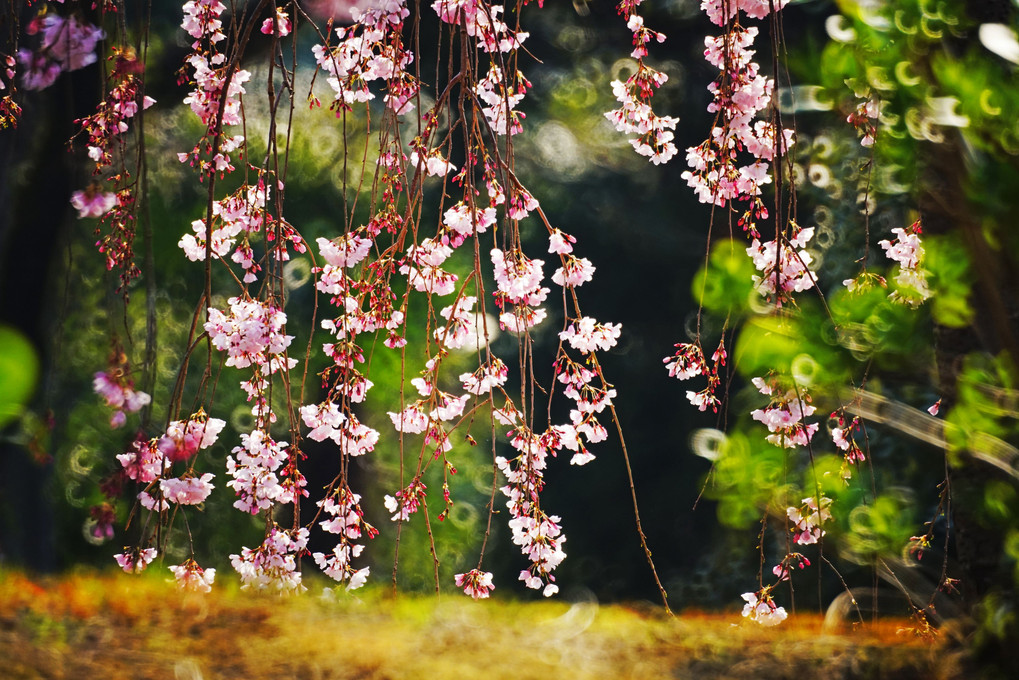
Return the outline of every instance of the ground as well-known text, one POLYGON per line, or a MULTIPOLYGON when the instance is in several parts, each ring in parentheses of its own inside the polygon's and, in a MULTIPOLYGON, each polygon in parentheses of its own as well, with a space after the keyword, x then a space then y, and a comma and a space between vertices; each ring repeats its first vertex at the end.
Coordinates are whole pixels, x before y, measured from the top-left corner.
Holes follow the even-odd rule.
POLYGON ((281 599, 221 588, 208 595, 182 593, 158 577, 82 574, 40 579, 0 570, 0 674, 8 678, 139 679, 285 678, 332 679, 475 678, 520 680, 566 678, 817 678, 821 680, 893 678, 897 680, 963 677, 961 652, 954 650, 950 634, 941 633, 933 641, 916 636, 909 621, 882 620, 864 625, 825 625, 821 616, 796 614, 777 628, 767 629, 742 620, 737 613, 707 615, 687 612, 672 618, 651 604, 613 604, 492 600, 476 602, 462 596, 391 595, 380 589, 323 597, 320 583, 302 597, 281 599))

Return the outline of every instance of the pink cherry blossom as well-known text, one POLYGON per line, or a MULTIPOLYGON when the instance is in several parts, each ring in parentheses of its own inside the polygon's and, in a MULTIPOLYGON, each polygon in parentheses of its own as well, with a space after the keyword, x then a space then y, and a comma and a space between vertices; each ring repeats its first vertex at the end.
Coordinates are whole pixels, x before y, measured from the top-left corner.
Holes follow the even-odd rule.
POLYGON ((160 480, 160 488, 163 496, 167 501, 183 505, 197 505, 204 502, 211 492, 214 486, 211 482, 215 475, 211 473, 205 473, 200 478, 190 477, 164 479, 160 480))
POLYGON ((115 193, 97 191, 93 189, 73 192, 70 200, 73 207, 77 210, 79 219, 86 218, 97 218, 101 217, 111 210, 117 203, 117 197, 115 193))
POLYGON ((286 531, 274 526, 269 532, 262 544, 255 549, 243 548, 240 553, 230 556, 232 566, 239 575, 242 583, 241 589, 268 590, 283 593, 303 592, 306 588, 302 583, 301 573, 297 568, 297 556, 306 549, 309 535, 308 529, 302 528, 295 531, 286 531))
POLYGON ((778 625, 787 618, 788 614, 784 608, 776 605, 773 601, 769 593, 766 589, 758 593, 745 593, 741 596, 746 602, 741 615, 761 625, 768 627, 778 625))
POLYGON ((565 330, 559 333, 560 339, 569 343, 571 347, 585 354, 600 350, 607 351, 616 345, 621 331, 621 324, 599 324, 594 318, 584 317, 574 322, 570 323, 565 330))
POLYGON ((463 588, 465 594, 469 595, 475 600, 488 598, 494 587, 492 580, 494 576, 489 572, 482 572, 478 569, 474 569, 465 573, 456 574, 454 578, 455 584, 459 587, 463 588))
POLYGON ((293 28, 292 23, 287 12, 283 12, 281 8, 275 8, 275 18, 266 19, 261 26, 260 30, 263 34, 270 35, 275 35, 278 37, 284 37, 290 34, 293 28))
POLYGON ((156 548, 139 549, 135 548, 130 549, 126 548, 124 553, 113 555, 119 566, 127 573, 138 573, 144 570, 157 556, 158 552, 156 548))
POLYGON ((799 508, 789 507, 786 514, 793 525, 791 529, 794 541, 800 545, 809 545, 817 543, 820 538, 824 536, 826 532, 821 528, 824 523, 831 520, 832 516, 829 510, 832 500, 822 495, 820 499, 820 510, 815 497, 804 498, 799 508))
POLYGON ((168 567, 174 575, 178 587, 186 591, 207 593, 211 591, 216 572, 214 568, 202 569, 194 560, 190 559, 179 565, 172 565, 168 567))

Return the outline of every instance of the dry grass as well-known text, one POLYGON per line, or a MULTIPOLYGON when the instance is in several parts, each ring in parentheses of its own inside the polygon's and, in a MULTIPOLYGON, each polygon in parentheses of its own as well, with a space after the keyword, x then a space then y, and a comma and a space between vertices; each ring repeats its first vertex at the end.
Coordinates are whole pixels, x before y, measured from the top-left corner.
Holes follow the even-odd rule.
POLYGON ((895 631, 903 624, 892 622, 839 634, 823 633, 819 617, 793 617, 777 630, 745 625, 734 615, 683 615, 672 620, 653 608, 553 602, 523 603, 496 600, 478 603, 457 596, 391 598, 376 592, 340 596, 331 602, 310 596, 281 600, 221 589, 207 596, 182 594, 162 580, 122 575, 81 575, 39 580, 0 571, 0 676, 12 678, 168 678, 193 680, 200 678, 380 678, 472 678, 525 680, 529 678, 826 678, 956 678, 946 651, 895 631))

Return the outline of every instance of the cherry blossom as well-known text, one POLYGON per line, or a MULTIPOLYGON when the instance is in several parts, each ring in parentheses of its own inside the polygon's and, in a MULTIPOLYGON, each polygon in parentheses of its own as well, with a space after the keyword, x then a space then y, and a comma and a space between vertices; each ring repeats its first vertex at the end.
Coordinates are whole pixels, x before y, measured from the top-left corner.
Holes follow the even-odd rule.
POLYGON ((459 379, 462 383, 464 389, 467 393, 482 396, 488 394, 495 388, 504 385, 508 377, 508 367, 497 357, 492 359, 491 363, 481 367, 475 373, 465 373, 460 375, 459 379))
POLYGON ((876 136, 877 129, 872 120, 877 119, 880 114, 880 105, 879 100, 872 98, 859 103, 854 111, 847 116, 847 122, 853 125, 862 136, 860 142, 862 146, 867 147, 873 146, 876 136))
POLYGON ((793 524, 791 528, 795 542, 800 545, 809 545, 817 543, 820 538, 826 534, 821 526, 832 518, 829 508, 833 500, 822 495, 820 499, 820 510, 816 499, 812 497, 802 499, 802 505, 798 508, 791 507, 787 508, 787 516, 793 524))
POLYGON ((663 361, 666 365, 670 377, 674 377, 680 380, 685 380, 702 374, 707 368, 702 351, 698 345, 689 343, 676 343, 677 353, 672 357, 666 357, 663 361))
POLYGON ((810 560, 798 552, 793 552, 786 555, 780 563, 772 568, 772 572, 778 579, 779 582, 785 581, 791 579, 791 572, 798 568, 801 570, 810 565, 810 560))
POLYGON ((164 479, 160 480, 160 489, 163 496, 167 501, 183 505, 197 505, 204 502, 214 487, 211 481, 215 475, 211 473, 206 473, 198 477, 188 477, 164 479))
POLYGON ((778 244, 775 240, 762 243, 755 238, 746 250, 760 274, 752 276, 757 292, 769 299, 775 299, 777 305, 792 300, 792 293, 810 289, 815 285, 817 277, 809 268, 813 260, 810 254, 804 249, 808 241, 813 237, 814 227, 807 228, 795 228, 792 238, 778 244))
POLYGON ((398 114, 407 112, 413 108, 412 100, 419 87, 414 77, 404 70, 413 61, 413 54, 403 46, 401 35, 403 20, 410 14, 402 0, 390 0, 368 8, 363 13, 356 8, 351 13, 355 22, 352 26, 335 28, 335 32, 339 41, 336 46, 315 45, 312 49, 317 65, 327 74, 326 81, 334 92, 332 107, 339 111, 349 109, 355 103, 368 101, 375 98, 368 85, 373 81, 381 80, 386 83, 388 90, 385 100, 387 106, 398 114))
POLYGON ((200 450, 209 448, 216 442, 225 425, 225 420, 208 417, 201 411, 187 421, 172 421, 168 426, 164 435, 158 439, 157 445, 160 452, 169 460, 175 462, 185 461, 200 450))
POLYGON ((640 135, 629 140, 638 154, 648 157, 651 162, 657 165, 667 162, 677 153, 677 148, 673 142, 675 129, 678 119, 671 117, 660 117, 653 112, 649 102, 656 92, 668 79, 667 74, 650 67, 642 60, 647 54, 647 43, 654 40, 660 43, 665 40, 665 35, 646 27, 642 16, 636 13, 638 2, 623 0, 617 4, 618 12, 627 19, 627 27, 633 34, 634 49, 630 55, 637 60, 637 70, 624 82, 617 80, 611 82, 612 91, 621 108, 603 114, 619 132, 640 135))
POLYGON ((294 29, 288 13, 277 7, 275 10, 275 16, 264 21, 260 29, 263 34, 270 35, 274 35, 278 37, 285 37, 294 29))
POLYGON ((585 354, 599 350, 607 351, 616 345, 621 331, 620 324, 599 324, 594 318, 584 317, 575 322, 571 322, 566 329, 559 334, 560 339, 569 343, 571 347, 585 354))
POLYGON ((431 6, 443 22, 462 25, 467 35, 478 39, 478 47, 487 52, 514 52, 529 35, 525 32, 513 32, 501 18, 505 7, 501 5, 490 5, 483 0, 434 0, 431 6))
POLYGON ((179 565, 172 565, 168 567, 173 574, 177 584, 182 590, 206 593, 210 592, 214 581, 216 572, 215 568, 202 569, 192 558, 179 565))
POLYGON ((122 426, 126 421, 126 413, 135 413, 151 402, 151 397, 147 393, 133 389, 133 383, 124 377, 123 371, 109 372, 98 372, 94 374, 93 390, 104 399, 105 403, 114 410, 110 423, 115 428, 122 426))
POLYGON ((355 569, 350 562, 362 553, 364 545, 352 542, 365 535, 369 538, 374 538, 379 532, 364 520, 360 505, 361 497, 344 487, 337 492, 335 498, 330 496, 316 503, 331 518, 322 520, 319 525, 327 532, 339 535, 340 540, 331 553, 313 553, 312 557, 323 573, 339 582, 347 581, 347 590, 354 590, 364 585, 370 574, 370 567, 355 569))
POLYGON ((90 24, 81 22, 76 14, 65 17, 53 12, 48 12, 43 15, 35 17, 26 29, 30 35, 41 34, 41 43, 35 52, 24 48, 18 50, 17 57, 21 67, 22 86, 29 90, 44 89, 53 83, 62 71, 78 70, 97 61, 96 44, 106 36, 103 30, 90 24))
POLYGON ((478 299, 473 296, 462 296, 453 305, 443 308, 440 312, 440 316, 447 320, 447 324, 432 331, 435 339, 440 342, 448 349, 460 349, 478 334, 474 324, 475 311, 472 311, 478 299))
POLYGON ((239 510, 252 514, 268 509, 273 503, 288 504, 294 502, 299 495, 307 495, 303 490, 305 483, 303 476, 281 478, 277 473, 288 458, 287 442, 278 442, 260 429, 241 435, 241 445, 233 448, 226 461, 227 474, 233 478, 226 486, 234 489, 238 498, 233 505, 239 510))
POLYGON ((920 237, 922 230, 919 220, 906 228, 896 228, 891 231, 897 238, 893 241, 886 240, 879 241, 879 245, 883 248, 887 257, 900 265, 895 280, 899 287, 889 298, 915 308, 931 296, 926 277, 927 273, 922 267, 924 251, 920 237))
POLYGON ((475 600, 488 598, 492 590, 494 589, 492 572, 483 572, 478 569, 473 569, 468 572, 455 575, 454 580, 457 586, 463 588, 465 594, 469 595, 475 600))
POLYGON ((282 332, 287 320, 286 314, 273 304, 234 296, 228 300, 231 309, 225 314, 216 308, 209 308, 209 320, 204 325, 215 348, 227 353, 226 365, 239 368, 265 364, 272 372, 284 366, 292 368, 298 360, 281 357, 294 337, 282 332))
POLYGON ((172 463, 164 457, 157 445, 157 440, 136 439, 132 444, 131 448, 128 452, 115 456, 129 479, 145 484, 153 482, 161 476, 172 463))
MULTIPOLYGON (((770 12, 770 5, 756 0, 740 0, 731 3, 720 0, 707 0, 701 5, 713 22, 726 28, 724 35, 706 38, 704 55, 707 61, 719 69, 719 76, 707 87, 714 97, 707 110, 717 114, 709 138, 697 146, 687 148, 687 163, 690 168, 682 175, 701 202, 724 207, 731 201, 744 201, 747 207, 737 222, 754 238, 759 239, 756 223, 769 215, 760 198, 761 185, 770 182, 768 163, 779 153, 784 154, 793 142, 793 132, 785 128, 779 133, 771 121, 755 120, 756 115, 771 105, 775 81, 762 75, 750 48, 758 34, 757 27, 744 27, 737 19, 740 9, 753 18, 761 18, 770 12), (748 164, 741 165, 740 151, 745 151, 752 159, 748 164)), ((772 3, 777 11, 785 1, 772 3)))
POLYGON ((565 287, 578 287, 584 283, 592 280, 593 275, 595 268, 588 258, 577 258, 570 254, 564 255, 564 263, 562 267, 557 269, 552 277, 552 281, 558 285, 565 287))
MULTIPOLYGON (((518 70, 512 79, 504 80, 502 71, 497 65, 492 65, 487 75, 477 83, 474 90, 479 99, 488 106, 482 107, 482 112, 494 132, 501 136, 518 134, 523 130, 521 120, 526 116, 515 109, 532 85, 518 70)), ((437 2, 445 2, 448 0, 437 0, 437 2)))
POLYGON ((219 18, 226 9, 225 5, 218 0, 189 0, 183 5, 184 19, 181 25, 184 30, 196 40, 191 47, 198 50, 201 39, 208 39, 212 44, 225 39, 225 35, 222 31, 222 22, 219 18))
POLYGON ((775 604, 771 597, 769 590, 767 588, 757 593, 745 593, 741 596, 746 602, 742 611, 742 616, 761 625, 768 627, 778 625, 787 618, 788 614, 784 608, 775 604))
POLYGON ((297 569, 296 557, 305 551, 309 534, 308 529, 302 528, 295 531, 286 531, 273 526, 261 545, 255 549, 243 548, 240 554, 230 555, 231 564, 240 577, 243 589, 272 590, 282 593, 302 592, 306 589, 302 582, 301 574, 297 569))
POLYGON ((781 390, 774 381, 766 383, 758 378, 755 382, 761 392, 772 397, 771 402, 765 409, 757 409, 751 412, 752 418, 764 424, 771 433, 765 439, 776 446, 787 448, 795 448, 807 445, 820 426, 816 423, 804 423, 803 418, 810 417, 817 409, 809 403, 810 397, 803 388, 795 389, 781 390))
POLYGON ((114 555, 114 557, 119 566, 127 573, 138 573, 144 570, 157 556, 158 552, 156 548, 148 548, 144 549, 130 548, 125 547, 125 552, 114 555))
POLYGON ((387 510, 392 513, 391 521, 405 521, 418 510, 421 499, 425 497, 426 487, 419 479, 415 479, 405 489, 396 492, 395 496, 384 495, 384 504, 387 510))

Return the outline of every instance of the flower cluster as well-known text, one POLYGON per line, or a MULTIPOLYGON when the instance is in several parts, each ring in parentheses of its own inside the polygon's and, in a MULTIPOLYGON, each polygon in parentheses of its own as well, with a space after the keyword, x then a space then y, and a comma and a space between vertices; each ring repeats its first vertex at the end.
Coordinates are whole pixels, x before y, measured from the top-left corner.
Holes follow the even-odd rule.
POLYGON ((293 24, 288 13, 277 7, 274 12, 274 17, 265 19, 259 30, 264 34, 279 37, 284 37, 290 34, 293 29, 293 24))
POLYGON ((225 425, 225 421, 214 418, 209 418, 200 410, 186 421, 172 421, 162 436, 148 440, 139 438, 133 442, 131 450, 117 456, 118 461, 129 479, 148 485, 160 478, 165 479, 165 474, 175 462, 185 463, 200 450, 209 448, 217 441, 220 433, 225 425))
POLYGON ((865 147, 870 147, 874 145, 877 129, 873 121, 879 117, 880 113, 880 105, 878 99, 870 98, 859 103, 854 111, 847 116, 847 122, 853 125, 861 136, 861 145, 865 147))
POLYGON ((842 478, 848 482, 851 476, 850 468, 854 464, 862 462, 866 459, 863 451, 855 440, 854 431, 858 430, 860 426, 859 418, 855 417, 847 423, 845 416, 837 412, 831 413, 831 419, 835 421, 836 426, 831 428, 831 434, 833 442, 839 450, 844 451, 844 458, 841 473, 842 478))
POLYGON ((138 573, 142 571, 157 557, 158 553, 157 548, 150 548, 142 549, 125 547, 125 552, 114 555, 114 557, 119 566, 127 573, 138 573))
POLYGON ((770 594, 770 587, 766 587, 757 593, 745 593, 741 596, 746 602, 742 611, 742 616, 761 625, 771 627, 779 624, 787 618, 788 614, 784 608, 775 604, 770 594))
POLYGON ((619 132, 639 135, 630 139, 630 143, 639 154, 647 157, 656 165, 668 162, 678 151, 673 141, 677 118, 656 115, 649 103, 655 93, 669 78, 666 74, 647 65, 644 61, 647 51, 646 45, 653 40, 662 43, 666 35, 646 28, 643 17, 636 12, 640 0, 623 0, 618 4, 617 11, 627 19, 627 27, 633 34, 634 51, 630 54, 637 62, 636 69, 625 82, 617 80, 611 82, 613 93, 621 108, 603 114, 619 132))
POLYGON ((559 588, 554 582, 555 578, 551 572, 567 557, 562 547, 567 538, 562 533, 558 516, 549 516, 539 511, 534 514, 515 517, 509 523, 513 541, 531 561, 531 567, 521 571, 519 578, 529 588, 542 590, 543 596, 550 597, 558 592, 559 588))
POLYGON ((682 381, 701 375, 707 376, 707 387, 700 391, 688 390, 686 394, 688 401, 702 411, 706 411, 709 407, 716 413, 721 402, 715 392, 721 384, 720 369, 725 366, 728 355, 722 338, 719 343, 718 347, 712 355, 710 367, 704 357, 704 353, 698 343, 676 343, 676 351, 673 356, 663 358, 670 376, 682 381))
POLYGON ((386 509, 390 512, 394 513, 391 518, 394 521, 404 521, 417 511, 421 500, 425 497, 426 487, 419 479, 415 479, 404 489, 396 492, 395 496, 384 495, 384 502, 386 509))
POLYGON ((517 105, 521 102, 532 85, 520 71, 515 71, 512 79, 503 79, 503 70, 493 64, 487 75, 476 83, 474 92, 485 106, 481 107, 482 112, 494 132, 501 136, 518 134, 523 130, 521 120, 526 116, 521 112, 516 110, 517 105))
POLYGON ((794 542, 800 545, 811 545, 817 543, 820 538, 825 535, 822 525, 831 519, 830 506, 833 499, 820 495, 820 508, 817 500, 813 497, 804 498, 800 507, 787 507, 787 516, 792 523, 790 529, 793 533, 794 542))
POLYGON ((214 581, 216 572, 214 568, 203 569, 192 559, 188 559, 183 564, 169 566, 169 570, 173 573, 177 586, 186 591, 207 593, 211 591, 211 587, 214 581))
POLYGON ((220 17, 227 7, 218 0, 188 0, 183 6, 184 18, 181 26, 189 35, 195 39, 191 46, 196 51, 200 49, 204 40, 213 45, 225 39, 226 35, 222 31, 223 26, 220 17))
POLYGON ((147 109, 155 103, 154 99, 143 94, 142 74, 145 68, 132 49, 114 48, 110 59, 114 65, 107 78, 109 89, 94 113, 74 121, 81 128, 77 135, 84 134, 87 138, 87 154, 95 164, 93 174, 97 175, 114 166, 116 158, 121 161, 120 168, 105 180, 111 183, 115 191, 102 191, 99 182, 92 182, 86 190, 72 193, 71 202, 77 211, 79 218, 94 217, 102 220, 96 229, 97 247, 106 257, 107 270, 120 269, 121 289, 140 273, 134 261, 133 245, 135 236, 134 209, 134 182, 125 165, 125 136, 129 129, 128 121, 136 116, 140 110, 147 109))
POLYGON ((211 473, 206 473, 198 477, 186 476, 182 478, 160 479, 160 489, 163 497, 166 501, 183 505, 197 505, 204 502, 215 486, 210 482, 215 476, 211 473))
POLYGON ((226 56, 216 46, 226 38, 220 17, 227 7, 218 0, 191 0, 184 5, 184 18, 181 25, 194 40, 191 46, 194 51, 185 60, 192 70, 190 81, 193 88, 184 100, 206 127, 206 133, 190 152, 178 153, 178 159, 198 168, 201 177, 216 174, 223 175, 234 170, 230 154, 244 143, 243 135, 226 136, 223 132, 223 126, 235 126, 242 122, 240 96, 245 93, 244 85, 251 77, 251 72, 227 64, 226 56))
POLYGON ((193 71, 192 77, 194 88, 183 101, 208 128, 205 137, 189 152, 178 153, 179 162, 189 162, 192 167, 197 167, 202 175, 225 174, 234 170, 230 154, 242 146, 244 140, 243 135, 226 136, 221 131, 222 126, 235 126, 241 124, 240 95, 245 93, 244 83, 252 77, 249 71, 241 69, 230 71, 224 66, 225 56, 218 52, 210 58, 197 52, 187 59, 193 71))
POLYGON ((200 450, 207 449, 216 442, 225 425, 225 421, 215 418, 208 418, 202 410, 186 421, 172 421, 168 426, 165 434, 157 440, 157 446, 160 452, 171 462, 185 462, 193 456, 200 450))
MULTIPOLYGON (((408 434, 425 434, 424 444, 436 444, 436 457, 452 448, 444 423, 452 421, 462 415, 468 399, 468 394, 456 396, 436 388, 434 383, 437 367, 436 358, 428 360, 421 377, 411 381, 421 397, 398 412, 387 412, 397 432, 408 434)), ((410 502, 410 496, 404 496, 404 502, 410 502)))
POLYGON ((299 495, 308 495, 302 490, 306 483, 302 475, 288 466, 279 474, 281 466, 289 460, 286 442, 278 442, 260 428, 241 435, 241 444, 233 449, 226 461, 226 470, 232 480, 226 485, 234 489, 237 499, 233 504, 237 509, 254 515, 271 507, 273 503, 288 504, 294 502, 299 495))
POLYGON ((370 574, 370 567, 354 569, 350 560, 359 556, 363 550, 364 544, 353 543, 364 535, 373 539, 379 532, 364 520, 360 504, 360 496, 343 486, 336 494, 336 498, 330 496, 316 503, 330 518, 320 521, 321 529, 339 536, 339 542, 330 554, 315 552, 312 557, 323 573, 341 583, 346 581, 348 591, 363 586, 370 574))
POLYGON ((77 212, 79 219, 90 218, 101 218, 117 205, 117 195, 112 192, 104 192, 100 190, 99 185, 93 183, 86 189, 73 192, 70 201, 77 212))
POLYGON ((810 267, 813 260, 809 252, 805 250, 807 244, 814 235, 814 227, 800 228, 794 224, 792 238, 769 241, 762 243, 755 237, 747 251, 760 275, 753 275, 753 279, 756 290, 769 301, 773 299, 778 307, 792 300, 792 293, 805 291, 813 287, 818 279, 810 267))
POLYGON ((773 9, 777 11, 785 7, 789 0, 702 0, 701 7, 711 21, 717 25, 722 26, 738 18, 738 12, 743 11, 749 18, 762 19, 769 15, 773 9))
MULTIPOLYGON (((211 244, 207 245, 208 230, 205 218, 192 221, 192 234, 184 234, 177 244, 184 252, 188 259, 194 262, 205 261, 207 247, 213 259, 220 259, 230 255, 233 262, 238 263, 244 272, 243 283, 254 283, 261 266, 255 262, 250 240, 252 236, 260 231, 265 221, 266 203, 269 199, 270 189, 263 180, 254 185, 244 185, 229 196, 214 202, 212 212, 213 224, 211 244)), ((303 247, 300 237, 295 235, 294 245, 298 249, 303 247)), ((284 260, 286 249, 276 249, 277 256, 284 260)))
POLYGON ((921 305, 931 294, 926 277, 928 272, 922 267, 924 251, 920 237, 922 231, 921 222, 917 221, 908 227, 891 229, 897 239, 879 241, 879 245, 883 248, 887 257, 900 265, 894 280, 899 288, 888 296, 894 300, 915 308, 921 305))
POLYGON ((242 589, 273 590, 282 593, 302 592, 307 589, 303 586, 301 574, 297 569, 297 558, 306 552, 309 533, 308 529, 302 528, 295 531, 285 531, 274 525, 270 530, 263 543, 255 549, 243 548, 240 554, 230 555, 231 564, 240 576, 242 589))
POLYGON ((133 383, 125 374, 123 370, 115 369, 107 372, 98 372, 94 374, 93 388, 96 393, 103 398, 107 406, 111 407, 114 411, 110 421, 111 427, 116 428, 121 427, 126 421, 126 414, 136 412, 151 402, 151 397, 147 393, 133 389, 133 383))
POLYGON ((172 421, 162 436, 148 440, 140 438, 134 441, 130 450, 117 456, 124 476, 146 486, 137 496, 140 504, 149 511, 160 512, 168 510, 170 502, 182 505, 196 505, 204 502, 213 488, 211 481, 215 476, 208 472, 197 479, 188 472, 181 478, 172 478, 167 476, 174 463, 186 463, 200 450, 209 448, 216 442, 225 424, 222 420, 208 417, 200 410, 186 421, 172 421))
POLYGON ((413 101, 419 89, 416 79, 404 69, 413 61, 413 53, 404 48, 402 40, 403 20, 410 15, 404 0, 385 0, 361 13, 357 8, 352 10, 354 25, 347 27, 337 27, 335 31, 339 41, 336 46, 314 45, 313 52, 316 62, 327 75, 327 82, 335 93, 331 107, 339 113, 344 110, 350 110, 354 103, 368 101, 375 98, 368 84, 379 79, 385 83, 388 91, 385 97, 386 106, 398 114, 407 113, 415 107, 413 101))
POLYGON ((468 36, 476 39, 479 47, 486 52, 491 53, 500 52, 504 53, 516 51, 528 36, 527 32, 513 32, 502 19, 505 8, 501 5, 491 5, 482 0, 434 0, 431 6, 441 20, 447 23, 462 26, 468 36))
POLYGON ((17 59, 21 66, 20 72, 23 88, 30 90, 39 90, 49 87, 62 72, 78 70, 97 61, 96 44, 106 36, 102 29, 81 21, 75 14, 65 17, 52 11, 37 16, 31 20, 26 30, 29 35, 40 35, 40 44, 35 51, 23 47, 17 51, 17 59))
POLYGON ((539 306, 546 300, 549 289, 541 285, 543 278, 543 261, 529 258, 517 249, 505 253, 496 247, 490 253, 497 289, 494 294, 497 306, 502 310, 499 319, 501 329, 521 333, 543 321, 548 313, 539 306), (506 305, 513 305, 508 310, 506 305))
MULTIPOLYGON (((553 435, 538 437, 522 423, 517 422, 510 434, 510 443, 518 452, 517 456, 509 460, 499 455, 495 462, 509 483, 500 489, 509 499, 506 504, 511 516, 509 523, 514 542, 531 561, 530 567, 522 571, 520 577, 528 588, 539 589, 546 583, 544 594, 550 597, 557 589, 549 588, 556 579, 552 573, 566 556, 563 547, 566 539, 561 530, 559 517, 546 515, 538 505, 539 495, 544 485, 544 471, 547 465, 547 456, 553 435)), ((519 420, 520 414, 506 410, 495 415, 500 421, 509 424, 519 420)))
POLYGON ((116 49, 111 59, 113 67, 107 81, 112 84, 104 99, 98 105, 95 113, 75 121, 88 138, 88 157, 97 164, 94 171, 98 172, 113 163, 113 151, 120 138, 128 129, 128 121, 136 116, 139 110, 150 108, 155 102, 154 98, 142 95, 143 85, 141 75, 144 70, 144 64, 140 63, 133 51, 116 49))
POLYGON ((492 590, 494 590, 493 579, 493 574, 489 572, 483 572, 478 569, 473 569, 468 572, 455 575, 454 580, 456 585, 464 589, 465 594, 469 595, 475 600, 488 598, 492 590))
POLYGON ((786 448, 795 448, 808 445, 819 426, 817 423, 804 423, 802 419, 815 413, 816 408, 810 404, 810 397, 803 388, 791 389, 783 389, 775 379, 766 381, 756 376, 752 381, 761 393, 772 398, 768 407, 752 411, 751 415, 754 419, 766 425, 770 433, 765 439, 776 446, 786 448))
MULTIPOLYGON (((687 148, 687 162, 690 169, 682 175, 702 203, 724 206, 730 201, 741 200, 748 204, 739 222, 753 237, 758 238, 757 221, 766 218, 768 213, 760 197, 762 185, 771 182, 768 174, 769 162, 777 155, 784 155, 792 142, 792 130, 783 130, 777 135, 774 123, 754 118, 771 104, 774 81, 761 75, 751 47, 758 33, 757 27, 743 28, 737 14, 742 8, 749 16, 758 18, 769 13, 769 2, 723 2, 719 0, 703 4, 711 21, 726 28, 724 35, 705 38, 705 59, 720 70, 718 78, 708 87, 714 98, 707 110, 716 114, 710 137, 698 146, 687 148), (748 164, 740 166, 739 153, 743 149, 754 159, 748 164)), ((777 11, 787 3, 783 0, 773 3, 777 11)))
POLYGON ((285 357, 285 351, 294 338, 283 331, 287 319, 286 314, 275 305, 257 300, 234 297, 228 300, 230 307, 229 312, 225 313, 215 308, 209 308, 209 319, 204 326, 214 347, 227 353, 226 365, 242 368, 254 365, 266 367, 270 373, 283 367, 292 368, 298 360, 285 357))
POLYGON ((809 559, 803 555, 797 552, 793 552, 787 554, 780 563, 773 567, 772 572, 777 578, 779 582, 785 581, 791 579, 791 572, 796 569, 803 569, 811 564, 809 559))

